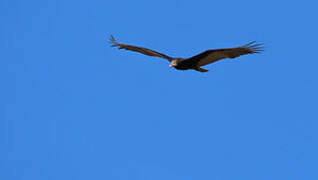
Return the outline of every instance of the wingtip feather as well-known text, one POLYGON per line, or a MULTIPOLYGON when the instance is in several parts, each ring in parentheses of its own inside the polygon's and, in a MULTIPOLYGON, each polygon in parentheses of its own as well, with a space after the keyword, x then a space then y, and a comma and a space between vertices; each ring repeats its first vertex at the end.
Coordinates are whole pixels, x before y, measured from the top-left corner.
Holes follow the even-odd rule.
POLYGON ((112 41, 116 41, 113 35, 110 35, 110 40, 112 41))
POLYGON ((256 41, 251 41, 251 42, 243 46, 244 47, 249 49, 252 51, 249 53, 259 53, 264 51, 264 43, 256 43, 256 41))
POLYGON ((117 47, 118 46, 118 42, 116 40, 113 35, 110 35, 109 42, 111 45, 111 47, 117 47))

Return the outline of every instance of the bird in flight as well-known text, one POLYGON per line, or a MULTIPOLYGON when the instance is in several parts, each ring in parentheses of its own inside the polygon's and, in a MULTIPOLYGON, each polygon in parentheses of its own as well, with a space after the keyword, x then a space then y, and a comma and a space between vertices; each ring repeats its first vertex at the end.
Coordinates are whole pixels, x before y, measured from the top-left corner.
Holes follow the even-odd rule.
POLYGON ((213 49, 205 51, 189 58, 179 58, 171 57, 161 53, 145 48, 132 45, 125 44, 117 42, 111 34, 110 38, 110 42, 112 45, 112 47, 117 47, 120 49, 124 49, 141 53, 150 56, 154 56, 158 57, 163 58, 169 61, 170 63, 169 67, 173 67, 178 70, 187 70, 192 69, 201 72, 207 72, 208 70, 201 67, 208 64, 213 63, 219 60, 227 58, 234 58, 238 57, 242 55, 249 54, 259 53, 263 51, 262 46, 264 44, 258 43, 254 41, 242 46, 231 48, 213 49))

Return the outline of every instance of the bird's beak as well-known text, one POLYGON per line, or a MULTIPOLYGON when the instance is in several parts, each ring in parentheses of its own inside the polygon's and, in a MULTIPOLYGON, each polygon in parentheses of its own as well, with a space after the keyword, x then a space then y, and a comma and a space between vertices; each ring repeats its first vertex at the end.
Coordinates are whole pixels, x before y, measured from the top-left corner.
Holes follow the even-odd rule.
POLYGON ((173 67, 177 65, 175 64, 177 63, 173 62, 169 64, 169 67, 173 67))

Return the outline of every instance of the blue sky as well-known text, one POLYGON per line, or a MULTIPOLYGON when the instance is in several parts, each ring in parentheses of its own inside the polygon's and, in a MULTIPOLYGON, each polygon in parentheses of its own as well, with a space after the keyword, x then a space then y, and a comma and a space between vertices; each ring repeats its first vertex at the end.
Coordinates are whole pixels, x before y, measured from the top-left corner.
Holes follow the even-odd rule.
POLYGON ((317 92, 318 62, 315 53, 317 49, 317 1, 257 1, 253 0, 233 1, 198 1, 165 0, 157 1, 135 0, 111 1, 93 0, 87 1, 63 0, 0 0, 1 25, 0 32, 0 83, 0 179, 7 180, 67 180, 71 179, 144 180, 238 180, 277 180, 312 180, 318 178, 318 133, 317 92), (121 42, 147 47, 171 56, 188 57, 207 49, 238 46, 253 40, 265 43, 265 53, 243 56, 233 60, 224 60, 208 66, 209 72, 179 71, 170 68, 165 60, 109 47, 107 40, 111 33, 121 42))

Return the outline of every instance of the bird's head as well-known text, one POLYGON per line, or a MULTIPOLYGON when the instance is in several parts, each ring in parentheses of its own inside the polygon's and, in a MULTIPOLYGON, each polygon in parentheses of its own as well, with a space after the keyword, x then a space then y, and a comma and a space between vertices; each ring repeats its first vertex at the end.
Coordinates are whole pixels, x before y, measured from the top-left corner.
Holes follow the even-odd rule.
POLYGON ((174 61, 173 59, 169 65, 169 67, 174 67, 178 65, 178 60, 176 58, 174 61))

